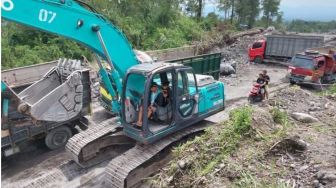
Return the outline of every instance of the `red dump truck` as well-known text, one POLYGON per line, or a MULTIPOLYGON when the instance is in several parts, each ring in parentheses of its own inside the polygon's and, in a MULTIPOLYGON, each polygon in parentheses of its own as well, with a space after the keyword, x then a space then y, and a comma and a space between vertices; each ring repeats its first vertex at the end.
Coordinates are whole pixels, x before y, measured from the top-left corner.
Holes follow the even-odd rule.
POLYGON ((289 67, 289 73, 290 73, 289 77, 291 84, 300 83, 314 83, 319 85, 322 84, 336 83, 336 47, 327 46, 325 47, 317 48, 306 50, 305 52, 297 53, 292 59, 291 64, 289 67))
POLYGON ((290 35, 268 35, 265 39, 254 42, 248 50, 249 60, 251 62, 259 63, 264 62, 274 62, 278 63, 285 62, 289 61, 296 53, 304 51, 305 49, 323 46, 324 37, 314 36, 290 35))

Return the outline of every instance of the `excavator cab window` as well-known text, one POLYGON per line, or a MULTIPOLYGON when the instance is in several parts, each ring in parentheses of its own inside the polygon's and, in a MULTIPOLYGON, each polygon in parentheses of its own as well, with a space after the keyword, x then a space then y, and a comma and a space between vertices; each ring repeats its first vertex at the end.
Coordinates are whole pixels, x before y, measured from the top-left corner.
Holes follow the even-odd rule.
POLYGON ((148 129, 152 132, 157 132, 167 127, 171 124, 172 116, 173 116, 172 109, 174 101, 173 92, 173 73, 170 71, 163 71, 153 75, 152 79, 152 83, 154 82, 158 85, 158 89, 154 105, 155 109, 155 110, 151 116, 148 120, 148 129))
POLYGON ((161 71, 154 74, 150 77, 137 73, 133 73, 129 74, 127 78, 125 90, 124 111, 124 120, 129 124, 137 125, 141 124, 143 131, 147 130, 153 133, 155 133, 168 127, 171 125, 173 114, 174 94, 173 90, 174 86, 173 79, 173 72, 165 70, 166 71, 161 71), (150 105, 152 98, 151 88, 154 82, 155 83, 157 90, 155 94, 155 99, 153 105, 150 105), (152 110, 152 106, 154 107, 152 110))
POLYGON ((145 76, 141 74, 133 73, 128 76, 127 81, 125 95, 125 102, 124 100, 125 106, 125 117, 126 123, 134 123, 137 121, 138 117, 138 112, 142 103, 144 97, 146 78, 145 76))

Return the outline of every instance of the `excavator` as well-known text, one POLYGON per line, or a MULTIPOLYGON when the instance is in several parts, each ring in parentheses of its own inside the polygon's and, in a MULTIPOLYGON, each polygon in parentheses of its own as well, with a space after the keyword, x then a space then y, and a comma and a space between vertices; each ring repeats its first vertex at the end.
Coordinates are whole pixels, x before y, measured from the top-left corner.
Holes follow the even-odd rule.
POLYGON ((134 185, 136 177, 148 175, 154 171, 147 168, 149 161, 154 159, 161 152, 172 144, 189 135, 206 129, 207 125, 199 122, 225 108, 224 84, 207 75, 196 75, 191 67, 185 66, 180 64, 160 62, 140 64, 130 44, 124 34, 114 25, 87 3, 76 0, 1 0, 2 19, 32 27, 39 30, 62 36, 86 46, 94 52, 99 68, 100 83, 103 90, 110 100, 109 109, 117 117, 105 120, 99 124, 95 124, 89 120, 88 129, 77 134, 67 141, 66 149, 77 163, 84 167, 88 167, 107 159, 111 160, 105 170, 105 185, 112 187, 128 187, 134 185), (164 85, 168 87, 170 94, 170 103, 164 107, 160 107, 149 117, 152 99, 154 84, 158 93, 163 92, 164 85), (140 128, 134 125, 142 119, 140 128), (141 172, 135 171, 142 168, 141 172))

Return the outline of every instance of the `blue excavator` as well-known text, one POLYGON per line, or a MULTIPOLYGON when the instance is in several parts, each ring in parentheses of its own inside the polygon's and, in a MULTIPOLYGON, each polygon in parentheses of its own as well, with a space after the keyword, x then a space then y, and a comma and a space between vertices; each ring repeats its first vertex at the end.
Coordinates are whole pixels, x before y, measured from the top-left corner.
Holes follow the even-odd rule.
MULTIPOLYGON (((224 84, 214 80, 212 76, 194 74, 192 68, 180 64, 160 62, 140 64, 129 42, 122 32, 106 18, 94 10, 89 4, 76 0, 1 0, 1 6, 3 19, 21 24, 64 37, 77 42, 91 49, 96 55, 96 60, 99 66, 100 83, 105 96, 110 96, 109 109, 117 116, 95 125, 89 121, 88 129, 77 134, 68 141, 66 149, 73 157, 76 162, 82 166, 91 166, 108 157, 113 159, 106 168, 106 179, 111 187, 129 187, 132 181, 130 174, 175 142, 188 135, 204 129, 206 126, 198 122, 224 109, 225 105, 224 84), (164 107, 158 106, 153 109, 154 98, 168 89, 169 95, 169 102, 164 107)), ((141 174, 150 173, 148 169, 141 174)))

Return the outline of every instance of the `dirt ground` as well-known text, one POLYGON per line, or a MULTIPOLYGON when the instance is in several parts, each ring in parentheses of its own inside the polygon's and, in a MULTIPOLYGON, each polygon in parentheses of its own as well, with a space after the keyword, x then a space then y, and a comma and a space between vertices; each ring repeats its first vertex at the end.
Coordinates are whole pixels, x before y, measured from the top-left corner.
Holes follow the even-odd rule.
MULTIPOLYGON (((163 185, 166 187, 239 187, 292 187, 296 188, 303 187, 330 188, 336 187, 336 101, 316 95, 316 94, 298 87, 288 87, 273 94, 270 100, 253 106, 252 123, 252 131, 241 139, 235 150, 218 163, 213 170, 202 176, 194 177, 194 173, 199 167, 193 168, 193 157, 199 155, 209 155, 209 159, 216 152, 216 148, 212 148, 210 153, 199 153, 198 144, 189 145, 187 155, 179 154, 176 160, 172 162, 155 175, 149 184, 153 187, 159 187, 163 185), (297 112, 306 113, 311 115, 318 120, 314 122, 303 122, 293 119, 292 114, 297 112), (287 114, 286 119, 286 124, 277 122, 272 114, 274 108, 278 109, 283 114, 287 114), (185 169, 179 166, 181 161, 187 164, 185 169), (173 168, 175 163, 177 163, 178 168, 173 168), (192 168, 191 173, 188 170, 192 168)), ((204 145, 211 146, 211 141, 205 141, 204 145)), ((213 132, 220 132, 224 127, 219 126, 218 130, 213 132)))

